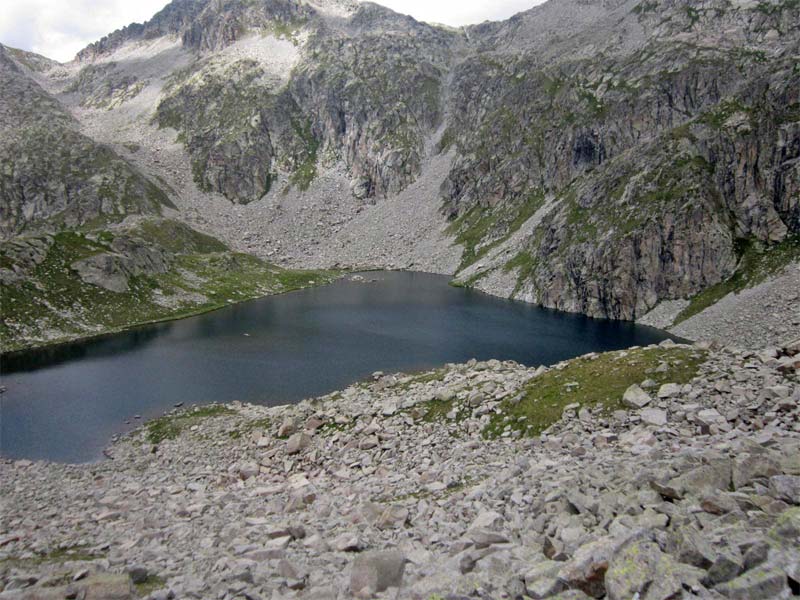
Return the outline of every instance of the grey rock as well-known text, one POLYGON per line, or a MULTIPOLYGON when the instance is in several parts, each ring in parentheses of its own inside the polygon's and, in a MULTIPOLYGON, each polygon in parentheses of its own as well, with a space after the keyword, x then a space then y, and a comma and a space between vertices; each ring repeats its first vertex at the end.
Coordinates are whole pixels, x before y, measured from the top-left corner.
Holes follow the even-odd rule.
POLYGON ((357 556, 353 563, 350 578, 350 590, 355 596, 367 598, 393 587, 399 587, 402 582, 406 559, 402 552, 395 550, 366 552, 357 556))
POLYGON ((744 453, 736 456, 734 460, 732 478, 733 484, 736 489, 746 486, 757 479, 762 479, 766 480, 772 476, 780 474, 780 465, 778 461, 772 457, 764 453, 756 454, 744 453))
POLYGON ((792 475, 776 475, 769 478, 769 484, 770 490, 773 496, 778 499, 794 505, 800 505, 800 476, 792 475))
POLYGON ((333 543, 333 547, 340 552, 357 552, 363 549, 364 546, 358 535, 350 533, 344 533, 336 538, 333 543))
POLYGON ((128 573, 131 579, 134 584, 141 584, 147 581, 149 574, 148 570, 144 567, 139 565, 134 565, 128 569, 128 573))
POLYGON ((679 563, 660 551, 659 547, 651 541, 634 539, 617 550, 611 559, 605 579, 607 593, 610 600, 626 600, 646 593, 647 599, 660 600, 667 600, 681 594, 685 585, 697 585, 704 574, 702 570, 679 563))
POLYGON ((309 447, 312 442, 312 438, 307 434, 303 432, 292 434, 292 436, 286 441, 286 451, 288 455, 296 454, 309 447))
POLYGON ((507 536, 497 532, 482 528, 476 528, 467 532, 467 536, 475 545, 479 549, 485 548, 495 544, 501 544, 506 543, 509 541, 507 536))
POLYGON ((762 565, 750 570, 733 580, 716 586, 715 590, 723 596, 732 600, 751 600, 755 598, 769 598, 774 599, 789 598, 791 593, 788 587, 785 573, 780 569, 762 565))
POLYGON ((248 462, 241 465, 237 469, 240 477, 244 480, 249 479, 259 474, 260 470, 260 466, 256 463, 252 462, 248 462))
POLYGON ((563 582, 568 589, 578 589, 595 599, 605 596, 605 578, 609 563, 615 551, 616 544, 613 539, 605 537, 588 543, 580 547, 573 556, 558 572, 558 579, 563 582))
POLYGON ((671 383, 663 384, 659 389, 657 393, 658 398, 662 399, 667 398, 671 398, 676 396, 680 394, 681 388, 680 384, 671 383))
POLYGON ((626 391, 623 396, 623 403, 630 408, 641 408, 652 402, 650 397, 638 384, 632 384, 626 391))
POLYGON ((647 424, 660 427, 666 425, 668 420, 666 411, 654 408, 645 408, 640 413, 640 419, 647 424))
POLYGON ((278 437, 283 438, 291 436, 297 432, 297 427, 295 421, 292 419, 285 419, 281 425, 278 430, 278 437))

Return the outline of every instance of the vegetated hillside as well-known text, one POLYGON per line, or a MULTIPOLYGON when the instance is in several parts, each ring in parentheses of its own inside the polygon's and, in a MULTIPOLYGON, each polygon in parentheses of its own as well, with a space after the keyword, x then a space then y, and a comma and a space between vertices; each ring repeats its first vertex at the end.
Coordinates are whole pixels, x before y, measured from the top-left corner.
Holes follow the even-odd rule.
POLYGON ((53 234, 17 237, 0 245, 0 347, 5 352, 120 330, 135 325, 197 314, 249 299, 329 282, 334 274, 329 272, 293 271, 280 268, 249 255, 232 252, 219 240, 197 232, 179 222, 158 218, 129 218, 123 225, 101 230, 82 231, 66 230, 53 234))
MULTIPOLYGON (((139 168, 168 181, 182 215, 205 223, 232 244, 246 236, 248 251, 278 246, 287 264, 364 266, 413 265, 408 247, 446 247, 445 225, 451 242, 464 248, 457 282, 560 309, 620 319, 639 319, 663 301, 688 299, 731 280, 754 281, 742 249, 764 254, 780 244, 781 267, 798 260, 793 238, 800 233, 800 12, 795 0, 756 2, 645 0, 553 0, 508 20, 455 30, 421 23, 374 4, 344 1, 232 0, 225 2, 173 2, 147 23, 118 30, 79 53, 77 63, 36 76, 100 139, 129 136, 141 150, 124 155, 139 168), (409 209, 421 213, 424 206, 441 207, 441 222, 416 233, 399 225, 390 203, 409 192, 416 197, 409 209)), ((432 261, 426 268, 450 271, 452 261, 432 261)))

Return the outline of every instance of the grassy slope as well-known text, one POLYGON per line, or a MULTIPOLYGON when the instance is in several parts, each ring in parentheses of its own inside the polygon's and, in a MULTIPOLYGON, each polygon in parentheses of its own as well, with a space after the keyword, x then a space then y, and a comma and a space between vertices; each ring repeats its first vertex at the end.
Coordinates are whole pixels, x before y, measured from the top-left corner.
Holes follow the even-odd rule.
POLYGON ((522 399, 515 404, 507 400, 501 403, 501 412, 494 414, 483 432, 485 437, 492 438, 500 436, 506 428, 527 435, 538 435, 560 419, 565 407, 570 404, 577 403, 586 408, 600 407, 607 411, 623 409, 622 396, 630 385, 652 378, 657 384, 670 383, 686 383, 697 375, 699 366, 707 359, 705 352, 697 349, 684 347, 660 348, 650 349, 635 349, 601 354, 595 359, 581 358, 570 361, 564 369, 553 369, 542 375, 531 380, 525 387, 522 399), (663 362, 668 368, 662 372, 655 371, 663 362))
POLYGON ((448 228, 448 233, 455 236, 455 243, 464 246, 464 253, 458 271, 462 271, 482 258, 492 249, 509 239, 544 203, 544 195, 537 191, 530 194, 526 201, 514 206, 493 212, 484 209, 477 205, 452 222, 448 228), (497 234, 492 241, 486 241, 496 229, 502 231, 502 235, 497 234))
MULTIPOLYGON (((240 301, 329 282, 335 275, 330 272, 285 270, 248 255, 228 251, 222 243, 174 222, 152 221, 141 226, 135 234, 174 253, 172 268, 168 273, 132 277, 128 293, 117 293, 83 282, 69 266, 78 259, 109 251, 113 232, 64 232, 57 234, 45 260, 34 268, 24 281, 15 285, 0 285, 0 348, 6 352, 121 330, 139 324, 180 318, 217 309, 240 301)), ((11 262, 0 245, 0 266, 8 268, 11 262)))
POLYGON ((707 289, 693 297, 690 303, 676 318, 675 325, 696 315, 719 301, 730 293, 737 293, 760 284, 770 277, 777 275, 789 264, 800 262, 800 234, 789 237, 782 242, 773 246, 765 247, 758 242, 749 240, 739 242, 740 258, 736 273, 728 279, 707 289))

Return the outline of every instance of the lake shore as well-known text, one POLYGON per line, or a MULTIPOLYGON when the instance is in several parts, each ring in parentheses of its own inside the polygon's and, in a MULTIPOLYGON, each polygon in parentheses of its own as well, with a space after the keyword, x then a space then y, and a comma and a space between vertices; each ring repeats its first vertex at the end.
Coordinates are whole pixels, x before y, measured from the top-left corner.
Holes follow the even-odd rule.
POLYGON ((180 402, 185 405, 239 401, 270 405, 292 403, 340 389, 377 371, 412 371, 438 367, 443 364, 496 358, 533 366, 548 365, 586 353, 657 343, 669 337, 661 331, 632 324, 570 315, 452 287, 446 277, 424 273, 386 272, 351 276, 328 285, 242 303, 196 317, 141 328, 96 340, 29 353, 3 361, 3 379, 8 391, 2 395, 2 453, 7 456, 78 462, 97 459, 112 436, 128 430, 140 418, 156 417, 180 402))
MULTIPOLYGON (((0 347, 0 360, 22 357, 29 353, 43 350, 56 349, 76 344, 99 340, 121 333, 133 331, 147 326, 178 321, 217 311, 235 305, 272 296, 285 294, 309 288, 329 284, 341 277, 345 276, 345 272, 327 271, 330 275, 320 282, 316 282, 306 285, 298 285, 265 293, 261 292, 253 295, 235 299, 227 299, 223 302, 201 305, 186 309, 182 309, 172 314, 162 317, 137 321, 123 326, 106 328, 96 333, 88 334, 74 334, 46 340, 32 342, 12 343, 13 350, 6 350, 0 347)), ((323 271, 309 271, 309 273, 319 274, 323 271)))

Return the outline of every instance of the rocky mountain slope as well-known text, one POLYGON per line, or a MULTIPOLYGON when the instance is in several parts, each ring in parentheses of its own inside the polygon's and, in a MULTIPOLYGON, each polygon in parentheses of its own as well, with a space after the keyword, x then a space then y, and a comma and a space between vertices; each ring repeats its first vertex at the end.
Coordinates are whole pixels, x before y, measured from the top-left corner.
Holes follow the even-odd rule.
POLYGON ((290 406, 215 405, 177 409, 114 441, 101 464, 69 465, 0 460, 0 599, 123 598, 510 600, 794 599, 800 595, 800 340, 800 294, 800 10, 796 0, 554 0, 506 21, 453 30, 417 22, 376 5, 345 0, 174 0, 148 22, 114 32, 65 65, 0 46, 0 341, 4 350, 99 333, 328 280, 332 273, 289 270, 285 267, 397 267, 452 273, 459 284, 589 315, 642 320, 696 339, 728 339, 736 348, 772 346, 757 352, 705 343, 635 348, 539 367, 496 361, 446 366, 427 373, 376 375, 339 392, 290 406))
MULTIPOLYGON (((454 29, 424 24, 374 4, 344 0, 174 1, 146 23, 128 26, 87 47, 67 66, 30 58, 14 72, 15 85, 32 85, 80 134, 113 153, 148 182, 133 196, 174 203, 175 217, 239 250, 291 267, 413 268, 453 274, 460 285, 593 316, 642 320, 702 334, 715 318, 704 312, 726 295, 776 280, 796 285, 800 241, 800 72, 797 67, 800 15, 795 0, 744 1, 712 0, 553 0, 504 22, 454 29)), ((44 203, 35 189, 21 195, 10 181, 3 189, 5 235, 41 228, 46 211, 21 208, 44 203)), ((117 213, 159 210, 157 205, 125 208, 121 172, 81 203, 96 207, 98 194, 113 187, 117 213)), ((59 187, 46 141, 30 135, 27 143, 40 150, 44 169, 27 178, 59 187)), ((776 320, 788 325, 773 335, 765 323, 761 342, 792 338, 799 311, 784 309, 776 320)), ((10 145, 8 164, 15 164, 18 148, 10 145)))
POLYGON ((455 138, 461 154, 442 189, 453 214, 462 216, 458 227, 473 249, 468 259, 461 279, 474 283, 489 277, 487 285, 545 305, 595 315, 629 319, 643 316, 662 299, 688 298, 732 276, 740 256, 737 243, 754 240, 770 245, 797 234, 800 199, 798 184, 798 125, 797 10, 793 4, 741 5, 726 3, 625 3, 606 3, 607 13, 595 16, 591 29, 566 39, 544 33, 535 38, 533 55, 519 50, 526 19, 548 21, 559 8, 555 2, 534 10, 517 23, 489 30, 492 47, 501 49, 461 64, 455 80, 460 89, 455 138), (528 216, 543 208, 546 199, 553 199, 524 238, 508 243, 504 240, 528 216), (481 135, 470 134, 477 124, 481 135))
POLYGON ((796 381, 800 348, 756 353, 666 344, 580 358, 547 369, 494 361, 446 366, 430 373, 386 375, 295 406, 269 408, 237 404, 176 411, 121 439, 108 450, 113 461, 79 466, 0 460, 6 500, 0 508, 0 598, 151 598, 465 599, 658 600, 690 599, 789 600, 800 594, 800 387, 796 381))
POLYGON ((3 168, 0 178, 0 195, 2 199, 3 217, 0 221, 0 233, 5 236, 16 234, 30 228, 57 230, 66 227, 77 227, 88 223, 119 220, 128 214, 160 214, 162 207, 173 206, 167 195, 143 174, 115 153, 111 148, 98 144, 81 133, 78 123, 58 101, 42 89, 32 76, 32 72, 53 68, 54 63, 35 61, 41 58, 9 50, 0 44, 0 131, 3 141, 0 147, 0 158, 3 168))
MULTIPOLYGON (((146 175, 109 146, 87 137, 65 107, 35 81, 36 74, 57 68, 57 64, 37 56, 0 46, 0 126, 3 136, 0 152, 3 168, 0 184, 3 212, 2 233, 9 237, 0 243, 0 347, 5 352, 111 332, 148 322, 191 315, 248 299, 331 281, 333 273, 285 270, 250 255, 232 252, 223 242, 164 216, 176 214, 170 196, 175 193, 158 176, 146 175)), ((78 78, 69 88, 82 89, 96 101, 120 93, 118 85, 88 92, 85 79, 78 78)))

